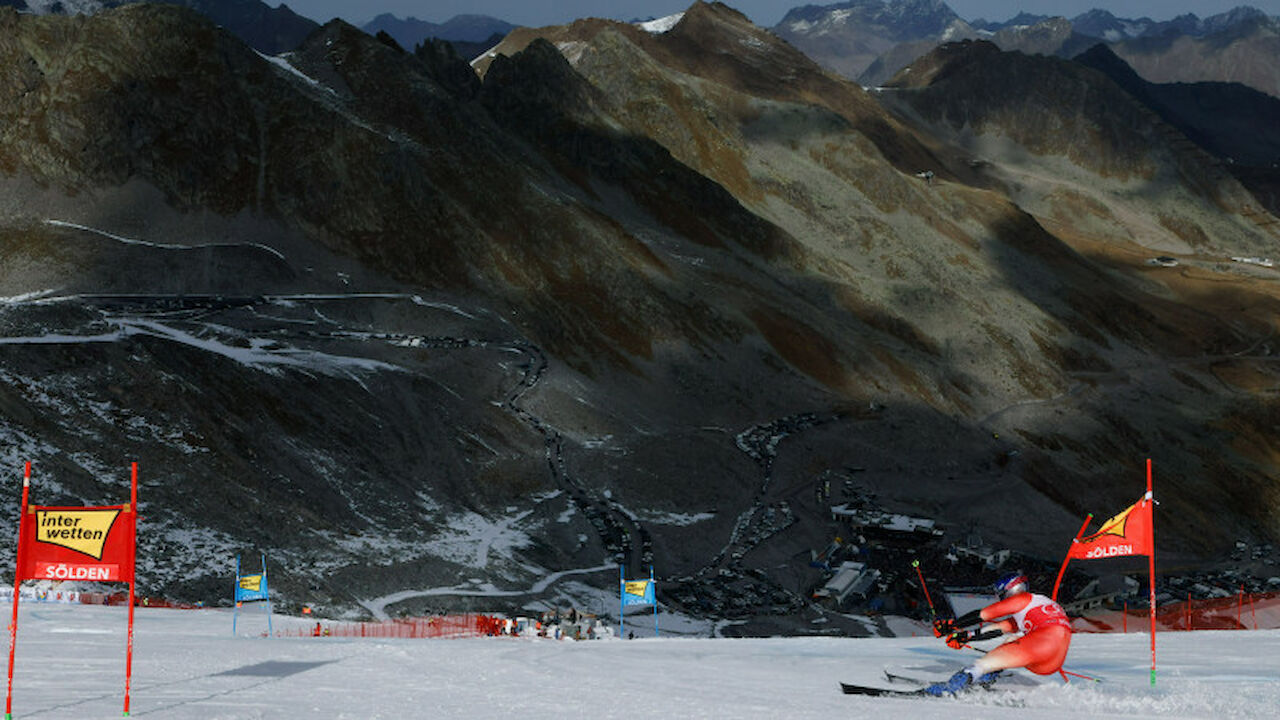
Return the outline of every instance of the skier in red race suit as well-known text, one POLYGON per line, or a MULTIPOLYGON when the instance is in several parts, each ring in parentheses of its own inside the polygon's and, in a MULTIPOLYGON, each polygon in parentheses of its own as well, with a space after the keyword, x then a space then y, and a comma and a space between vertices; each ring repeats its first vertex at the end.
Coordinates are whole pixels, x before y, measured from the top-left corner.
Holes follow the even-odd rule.
POLYGON ((1002 578, 994 585, 999 601, 953 620, 941 619, 934 622, 935 635, 946 638, 948 646, 959 648, 973 640, 985 640, 1004 634, 1022 633, 1021 637, 996 647, 968 667, 954 674, 948 681, 929 686, 925 691, 933 695, 951 694, 964 689, 974 683, 985 685, 993 683, 1001 670, 1023 667, 1036 674, 1049 675, 1060 670, 1068 652, 1072 631, 1066 613, 1056 602, 1045 596, 1029 592, 1029 582, 1025 575, 1014 573, 1002 578), (962 629, 975 624, 979 626, 975 633, 962 629))

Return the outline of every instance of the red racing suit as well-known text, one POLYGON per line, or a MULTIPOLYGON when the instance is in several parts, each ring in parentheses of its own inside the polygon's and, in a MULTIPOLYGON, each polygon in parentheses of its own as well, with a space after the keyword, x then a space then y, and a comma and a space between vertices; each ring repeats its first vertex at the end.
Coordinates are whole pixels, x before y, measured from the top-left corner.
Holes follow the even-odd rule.
POLYGON ((1022 632, 1022 637, 995 648, 975 663, 984 673, 1010 668, 1023 667, 1036 674, 1047 675, 1060 670, 1068 652, 1072 632, 1069 619, 1061 606, 1046 596, 1030 593, 1020 593, 983 608, 980 614, 983 621, 997 627, 1008 634, 1022 632))

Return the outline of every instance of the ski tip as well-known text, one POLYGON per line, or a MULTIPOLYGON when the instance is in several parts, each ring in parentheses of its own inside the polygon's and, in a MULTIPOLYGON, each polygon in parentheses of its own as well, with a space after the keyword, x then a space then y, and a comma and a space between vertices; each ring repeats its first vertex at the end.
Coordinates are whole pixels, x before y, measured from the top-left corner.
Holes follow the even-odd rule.
POLYGON ((923 689, 911 690, 904 690, 881 688, 852 684, 840 682, 841 687, 843 694, 855 695, 901 697, 908 697, 917 696, 925 694, 923 689))

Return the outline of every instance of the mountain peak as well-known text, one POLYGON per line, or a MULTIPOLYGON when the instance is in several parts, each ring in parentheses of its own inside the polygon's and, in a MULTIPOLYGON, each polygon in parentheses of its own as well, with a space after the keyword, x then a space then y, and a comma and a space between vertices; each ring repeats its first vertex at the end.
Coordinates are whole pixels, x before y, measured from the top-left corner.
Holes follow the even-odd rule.
POLYGON ((898 40, 917 39, 923 36, 941 34, 952 22, 962 19, 942 0, 855 0, 851 2, 826 6, 807 5, 789 11, 775 28, 799 35, 816 35, 855 31, 859 27, 875 26, 891 32, 898 40))

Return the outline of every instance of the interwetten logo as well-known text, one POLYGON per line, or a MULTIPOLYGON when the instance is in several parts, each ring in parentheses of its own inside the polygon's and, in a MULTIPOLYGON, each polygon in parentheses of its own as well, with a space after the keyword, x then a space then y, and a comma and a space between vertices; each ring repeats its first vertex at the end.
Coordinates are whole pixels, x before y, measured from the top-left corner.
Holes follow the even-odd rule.
POLYGON ((116 519, 122 511, 118 509, 79 509, 75 510, 37 510, 36 542, 60 546, 89 556, 97 560, 102 560, 104 546, 116 519))

